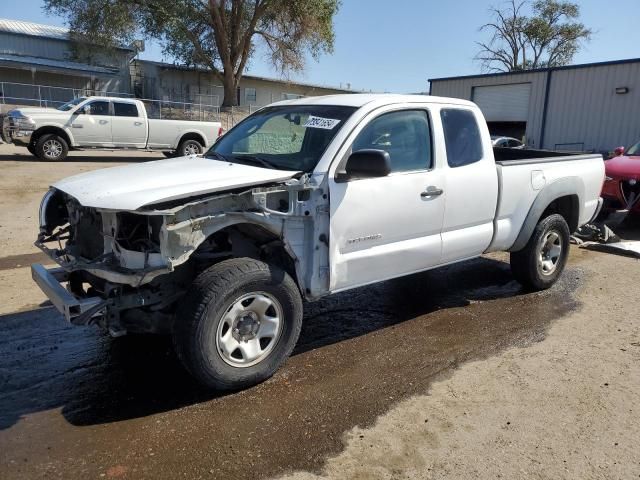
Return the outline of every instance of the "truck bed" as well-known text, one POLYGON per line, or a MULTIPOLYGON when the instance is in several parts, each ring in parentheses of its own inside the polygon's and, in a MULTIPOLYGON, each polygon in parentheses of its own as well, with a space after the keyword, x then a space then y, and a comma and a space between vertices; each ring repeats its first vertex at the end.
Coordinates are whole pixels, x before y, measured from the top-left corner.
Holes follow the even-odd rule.
POLYGON ((509 162, 529 163, 547 160, 553 161, 574 160, 578 157, 589 155, 581 152, 556 151, 535 149, 518 149, 502 147, 493 147, 495 162, 503 165, 509 162))
POLYGON ((601 154, 591 154, 524 149, 494 148, 499 187, 498 203, 494 226, 494 236, 489 251, 508 250, 512 247, 530 209, 539 193, 557 181, 574 180, 577 192, 584 203, 579 206, 579 218, 577 222, 581 225, 589 221, 597 209, 604 166, 601 154))

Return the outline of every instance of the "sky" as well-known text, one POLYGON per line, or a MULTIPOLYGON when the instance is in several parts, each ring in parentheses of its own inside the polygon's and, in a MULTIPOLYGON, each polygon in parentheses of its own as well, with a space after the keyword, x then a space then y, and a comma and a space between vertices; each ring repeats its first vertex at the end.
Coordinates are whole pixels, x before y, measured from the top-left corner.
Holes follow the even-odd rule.
MULTIPOLYGON (((477 49, 476 42, 487 38, 478 28, 491 19, 487 10, 491 5, 499 6, 502 0, 491 1, 473 0, 344 0, 335 19, 336 40, 333 54, 321 56, 318 62, 309 57, 305 72, 300 75, 291 75, 289 79, 332 86, 348 86, 357 90, 380 92, 414 93, 428 91, 428 79, 433 78, 481 73, 480 66, 474 59, 477 49)), ((595 32, 593 37, 574 58, 574 63, 584 63, 640 57, 637 21, 640 15, 640 0, 574 0, 581 6, 581 21, 595 32)), ((47 15, 42 8, 43 0, 0 0, 0 17, 64 26, 65 19, 47 15)), ((279 77, 278 73, 270 67, 264 54, 259 51, 251 61, 247 73, 270 77, 279 77)), ((163 57, 160 45, 147 43, 147 49, 139 58, 160 61, 172 61, 163 57)))

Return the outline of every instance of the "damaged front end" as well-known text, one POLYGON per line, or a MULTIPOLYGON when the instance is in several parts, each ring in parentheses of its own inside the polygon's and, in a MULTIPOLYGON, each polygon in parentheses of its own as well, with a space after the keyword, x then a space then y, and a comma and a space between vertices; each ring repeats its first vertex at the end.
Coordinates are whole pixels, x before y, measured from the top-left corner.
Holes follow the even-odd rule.
POLYGON ((309 184, 307 176, 281 184, 161 203, 144 207, 136 211, 116 211, 83 206, 71 196, 53 187, 45 196, 40 207, 40 233, 35 244, 59 264, 60 268, 48 270, 38 264, 31 267, 34 279, 58 309, 74 324, 99 324, 115 336, 129 332, 167 332, 171 328, 176 301, 182 297, 197 274, 218 261, 232 257, 245 256, 278 262, 303 284, 308 297, 318 296, 328 288, 328 243, 321 238, 328 238, 328 202, 326 192, 309 184), (301 265, 297 258, 309 259, 301 265), (311 240, 319 237, 318 246, 311 240), (66 289, 59 285, 66 282, 66 289))

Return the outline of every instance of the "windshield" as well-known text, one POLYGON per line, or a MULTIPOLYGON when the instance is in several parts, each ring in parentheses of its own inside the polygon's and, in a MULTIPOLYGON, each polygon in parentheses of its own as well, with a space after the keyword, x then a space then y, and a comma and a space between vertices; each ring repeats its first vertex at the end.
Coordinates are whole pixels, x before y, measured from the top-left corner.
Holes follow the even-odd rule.
POLYGON ((86 99, 86 97, 80 97, 75 99, 64 104, 57 108, 57 110, 64 111, 68 111, 70 110, 86 99))
POLYGON ((248 117, 219 139, 204 156, 208 158, 220 158, 233 162, 256 164, 263 167, 307 172, 312 171, 329 144, 346 121, 356 109, 355 107, 320 105, 312 106, 296 105, 267 107, 248 117))
POLYGON ((640 156, 640 141, 629 148, 626 153, 627 156, 640 156))

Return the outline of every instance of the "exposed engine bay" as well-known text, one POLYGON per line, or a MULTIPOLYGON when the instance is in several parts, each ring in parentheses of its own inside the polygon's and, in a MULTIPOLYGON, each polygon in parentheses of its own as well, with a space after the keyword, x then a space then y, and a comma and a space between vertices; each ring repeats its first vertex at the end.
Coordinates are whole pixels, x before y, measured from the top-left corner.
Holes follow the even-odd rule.
POLYGON ((40 209, 40 233, 35 244, 59 264, 68 274, 67 288, 76 298, 101 297, 100 303, 69 320, 78 324, 98 323, 116 336, 130 331, 143 332, 167 332, 171 327, 175 303, 186 291, 195 276, 216 262, 231 257, 246 257, 266 259, 281 266, 306 287, 303 293, 309 300, 328 293, 328 195, 310 183, 307 175, 281 184, 170 201, 144 207, 136 211, 117 211, 83 206, 73 197, 53 187, 45 196, 40 209), (304 258, 306 263, 301 265, 298 258, 304 258), (304 252, 305 247, 314 251, 304 252))

